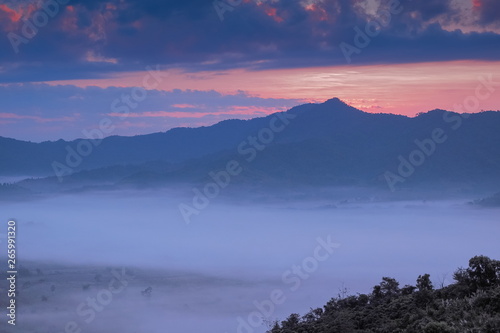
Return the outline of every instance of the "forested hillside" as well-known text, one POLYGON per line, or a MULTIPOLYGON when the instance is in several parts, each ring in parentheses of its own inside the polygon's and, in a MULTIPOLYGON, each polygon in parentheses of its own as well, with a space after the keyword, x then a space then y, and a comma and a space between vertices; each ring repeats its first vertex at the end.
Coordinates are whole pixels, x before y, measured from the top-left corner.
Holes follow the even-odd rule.
POLYGON ((374 286, 371 294, 361 294, 344 297, 340 296, 332 299, 322 308, 313 309, 303 316, 292 314, 284 321, 275 323, 273 328, 267 333, 366 333, 370 332, 391 333, 397 332, 452 333, 470 332, 475 333, 500 333, 500 261, 483 256, 477 256, 469 260, 469 268, 460 268, 454 274, 455 283, 438 289, 434 288, 428 274, 421 275, 417 278, 415 286, 411 285, 400 287, 397 280, 383 276, 381 284, 374 286))

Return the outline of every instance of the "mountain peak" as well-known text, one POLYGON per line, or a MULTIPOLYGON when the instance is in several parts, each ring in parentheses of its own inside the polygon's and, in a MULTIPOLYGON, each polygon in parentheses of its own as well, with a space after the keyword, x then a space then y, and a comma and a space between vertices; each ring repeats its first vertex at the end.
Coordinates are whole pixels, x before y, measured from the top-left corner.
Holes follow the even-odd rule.
POLYGON ((348 106, 347 104, 338 98, 336 97, 329 99, 323 103, 321 104, 336 105, 348 106))
POLYGON ((349 105, 343 101, 338 98, 335 97, 328 100, 320 104, 319 105, 325 109, 329 110, 327 111, 340 112, 344 111, 347 112, 359 112, 364 113, 364 112, 356 108, 349 105))

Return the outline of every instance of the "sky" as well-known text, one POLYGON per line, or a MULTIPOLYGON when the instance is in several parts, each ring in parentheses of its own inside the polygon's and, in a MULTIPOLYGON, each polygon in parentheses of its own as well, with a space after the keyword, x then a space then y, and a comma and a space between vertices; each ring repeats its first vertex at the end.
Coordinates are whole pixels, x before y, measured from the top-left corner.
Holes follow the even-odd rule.
MULTIPOLYGON (((285 110, 302 103, 321 102, 334 97, 367 112, 400 114, 410 116, 437 108, 458 111, 461 103, 474 93, 482 77, 500 83, 500 1, 493 0, 121 0, 0 0, 0 136, 38 142, 61 139, 70 140, 82 137, 84 132, 96 128, 105 120, 113 122, 115 130, 108 135, 135 135, 163 131, 179 126, 188 127, 206 126, 228 118, 247 119, 285 110)), ((474 111, 500 109, 500 94, 493 94, 474 111)))

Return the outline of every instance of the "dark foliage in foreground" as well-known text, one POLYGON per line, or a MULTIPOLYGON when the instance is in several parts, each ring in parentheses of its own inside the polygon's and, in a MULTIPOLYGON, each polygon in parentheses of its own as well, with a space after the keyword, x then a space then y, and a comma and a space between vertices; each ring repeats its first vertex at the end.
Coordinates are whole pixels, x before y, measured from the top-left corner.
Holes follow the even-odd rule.
POLYGON ((415 286, 405 286, 400 288, 398 282, 392 278, 384 277, 379 285, 375 286, 371 294, 360 294, 353 296, 332 298, 323 308, 314 309, 302 317, 295 313, 280 323, 276 322, 268 333, 309 333, 392 332, 457 333, 461 332, 480 333, 500 333, 500 261, 483 256, 477 256, 469 260, 469 268, 460 268, 454 274, 455 283, 439 289, 434 289, 428 274, 419 276, 415 286))

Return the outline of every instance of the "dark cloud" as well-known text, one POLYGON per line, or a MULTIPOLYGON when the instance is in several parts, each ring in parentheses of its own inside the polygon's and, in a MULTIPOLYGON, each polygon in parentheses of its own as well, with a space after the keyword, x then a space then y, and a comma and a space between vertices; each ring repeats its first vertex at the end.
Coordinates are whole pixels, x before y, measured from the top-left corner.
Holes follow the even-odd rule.
POLYGON ((452 5, 452 0, 427 0, 425 1, 416 1, 408 2, 407 0, 405 5, 409 11, 415 11, 419 13, 423 21, 428 21, 439 16, 444 15, 450 16, 455 14, 455 11, 452 5))
POLYGON ((500 1, 496 0, 475 0, 478 6, 476 7, 479 11, 480 15, 480 23, 485 24, 490 24, 495 23, 493 24, 500 25, 500 1))
MULTIPOLYGON (((148 65, 159 64, 169 67, 180 67, 190 71, 205 69, 223 69, 243 67, 254 69, 335 65, 347 64, 339 47, 340 42, 353 43, 355 35, 354 27, 365 28, 367 22, 377 18, 366 13, 358 0, 317 1, 306 7, 298 1, 266 1, 259 4, 253 1, 243 2, 231 11, 224 12, 224 22, 220 21, 212 1, 200 0, 174 0, 170 1, 152 0, 72 0, 70 9, 62 10, 26 44, 19 45, 19 54, 13 51, 8 38, 0 39, 1 82, 58 80, 72 78, 91 78, 115 72, 142 70, 148 65)), ((381 63, 397 63, 470 59, 498 60, 500 56, 500 35, 495 33, 477 33, 449 32, 436 23, 437 18, 448 20, 458 17, 449 0, 412 1, 401 0, 402 12, 392 16, 390 25, 382 28, 379 35, 352 60, 360 64, 381 63)), ((499 1, 480 0, 482 22, 492 22, 497 20, 499 1)), ((22 22, 12 22, 6 17, 0 24, 3 36, 10 32, 21 34, 22 22)), ((389 7, 390 0, 382 1, 382 8, 389 7)), ((6 16, 0 9, 0 16, 6 16)))

